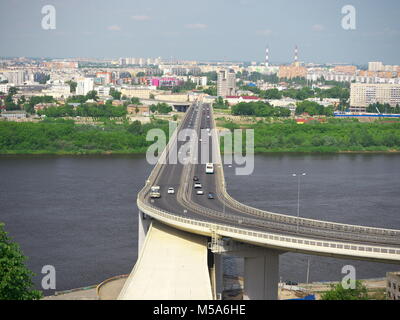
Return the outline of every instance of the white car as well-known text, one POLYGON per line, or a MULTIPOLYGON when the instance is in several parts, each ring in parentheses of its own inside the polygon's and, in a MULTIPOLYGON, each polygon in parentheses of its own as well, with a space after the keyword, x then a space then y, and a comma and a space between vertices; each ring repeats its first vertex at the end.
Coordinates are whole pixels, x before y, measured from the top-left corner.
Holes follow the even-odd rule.
POLYGON ((168 190, 168 194, 175 194, 175 191, 173 187, 170 187, 168 190))
POLYGON ((204 195, 204 191, 200 190, 199 190, 195 193, 198 195, 204 195))
POLYGON ((202 187, 201 183, 196 182, 194 185, 194 188, 197 189, 201 189, 202 187))

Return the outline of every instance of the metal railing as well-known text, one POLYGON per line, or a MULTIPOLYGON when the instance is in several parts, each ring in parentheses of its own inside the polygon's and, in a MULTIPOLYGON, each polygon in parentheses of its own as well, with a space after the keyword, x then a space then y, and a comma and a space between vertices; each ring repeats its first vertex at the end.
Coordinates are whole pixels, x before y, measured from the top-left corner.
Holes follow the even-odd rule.
MULTIPOLYGON (((189 228, 198 227, 202 228, 211 236, 213 231, 220 234, 225 231, 229 233, 236 234, 240 240, 240 236, 246 236, 259 239, 283 242, 287 243, 311 246, 322 248, 330 248, 351 251, 357 251, 365 253, 378 253, 392 255, 394 260, 400 260, 400 248, 394 248, 366 245, 361 245, 314 239, 308 239, 297 237, 281 235, 258 231, 250 230, 213 223, 198 219, 193 219, 187 218, 170 213, 155 207, 148 204, 139 197, 137 203, 139 209, 156 219, 168 220, 167 222, 171 223, 178 222, 184 224, 189 228)), ((282 244, 281 247, 285 247, 286 245, 282 244)), ((347 254, 351 256, 350 252, 347 254)))

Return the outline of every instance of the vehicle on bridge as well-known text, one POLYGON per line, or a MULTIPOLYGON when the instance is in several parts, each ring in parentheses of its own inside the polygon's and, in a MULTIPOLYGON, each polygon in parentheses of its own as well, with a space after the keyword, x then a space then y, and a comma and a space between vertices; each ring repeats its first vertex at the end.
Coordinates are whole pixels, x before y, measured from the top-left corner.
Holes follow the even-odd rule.
POLYGON ((153 186, 151 187, 150 198, 154 199, 155 198, 161 198, 160 189, 160 187, 158 186, 153 186))
POLYGON ((213 163, 207 163, 206 166, 206 174, 214 174, 214 167, 213 163))

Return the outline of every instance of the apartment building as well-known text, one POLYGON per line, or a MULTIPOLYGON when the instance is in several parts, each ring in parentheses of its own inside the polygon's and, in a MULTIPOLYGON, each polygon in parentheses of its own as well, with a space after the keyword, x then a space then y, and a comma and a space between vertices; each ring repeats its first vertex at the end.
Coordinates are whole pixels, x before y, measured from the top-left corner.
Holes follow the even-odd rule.
POLYGON ((345 74, 350 75, 355 75, 357 71, 357 67, 355 66, 349 65, 346 65, 342 66, 335 66, 334 68, 334 72, 337 73, 345 74))
POLYGON ((122 86, 121 91, 122 96, 125 96, 129 98, 136 97, 142 99, 149 99, 151 94, 155 94, 159 92, 154 88, 156 87, 123 87, 122 86))
POLYGON ((94 79, 92 78, 81 78, 77 80, 76 94, 79 95, 86 95, 86 94, 94 89, 94 79))
POLYGON ((55 98, 66 98, 73 94, 70 93, 70 86, 67 84, 55 84, 50 87, 50 88, 42 90, 42 94, 44 95, 51 96, 55 98))
POLYGON ((354 112, 365 112, 367 107, 371 104, 376 103, 388 104, 394 107, 398 104, 400 105, 400 84, 373 84, 355 83, 351 83, 350 102, 350 110, 354 112))
POLYGON ((279 68, 278 77, 281 78, 289 79, 298 78, 305 78, 307 75, 307 69, 304 67, 297 65, 292 65, 288 66, 280 66, 279 68))
POLYGON ((4 77, 8 80, 8 83, 16 85, 23 85, 27 77, 26 76, 26 72, 22 70, 10 70, 12 71, 3 72, 4 77))
POLYGON ((236 77, 235 73, 233 69, 224 69, 226 70, 221 70, 218 72, 217 87, 217 95, 222 97, 231 96, 235 96, 236 94, 236 77))

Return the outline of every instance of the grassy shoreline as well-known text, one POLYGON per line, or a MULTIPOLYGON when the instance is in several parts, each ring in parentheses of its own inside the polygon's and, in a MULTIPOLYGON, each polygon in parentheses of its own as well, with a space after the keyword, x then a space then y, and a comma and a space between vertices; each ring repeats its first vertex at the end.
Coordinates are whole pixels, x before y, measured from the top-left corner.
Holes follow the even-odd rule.
MULTIPOLYGON (((145 156, 147 150, 124 151, 101 151, 79 152, 53 151, 44 150, 34 151, 15 151, 11 150, 4 153, 0 153, 0 157, 18 156, 22 157, 29 156, 118 156, 120 155, 145 156)), ((306 151, 286 149, 272 149, 274 150, 257 151, 253 154, 258 155, 292 154, 318 155, 323 154, 349 154, 354 155, 361 154, 359 155, 372 154, 382 154, 386 155, 393 154, 400 154, 400 150, 355 150, 323 151, 306 151)))
MULTIPOLYGON (((139 123, 127 124, 81 125, 65 121, 33 123, 0 122, 0 156, 11 156, 54 155, 58 156, 111 155, 145 155, 148 149, 154 142, 145 140, 147 133, 153 129, 160 129, 168 135, 168 121, 156 120, 143 126, 139 123)), ((366 124, 334 121, 335 123, 298 125, 294 123, 283 123, 271 124, 259 123, 240 127, 244 129, 254 129, 254 154, 261 154, 383 154, 395 154, 400 153, 400 123, 380 124, 376 123, 366 124)), ((233 130, 232 123, 224 123, 225 129, 233 130)), ((224 138, 221 138, 221 152, 224 152, 224 138)), ((245 153, 245 138, 242 134, 243 144, 243 153, 245 153)))

